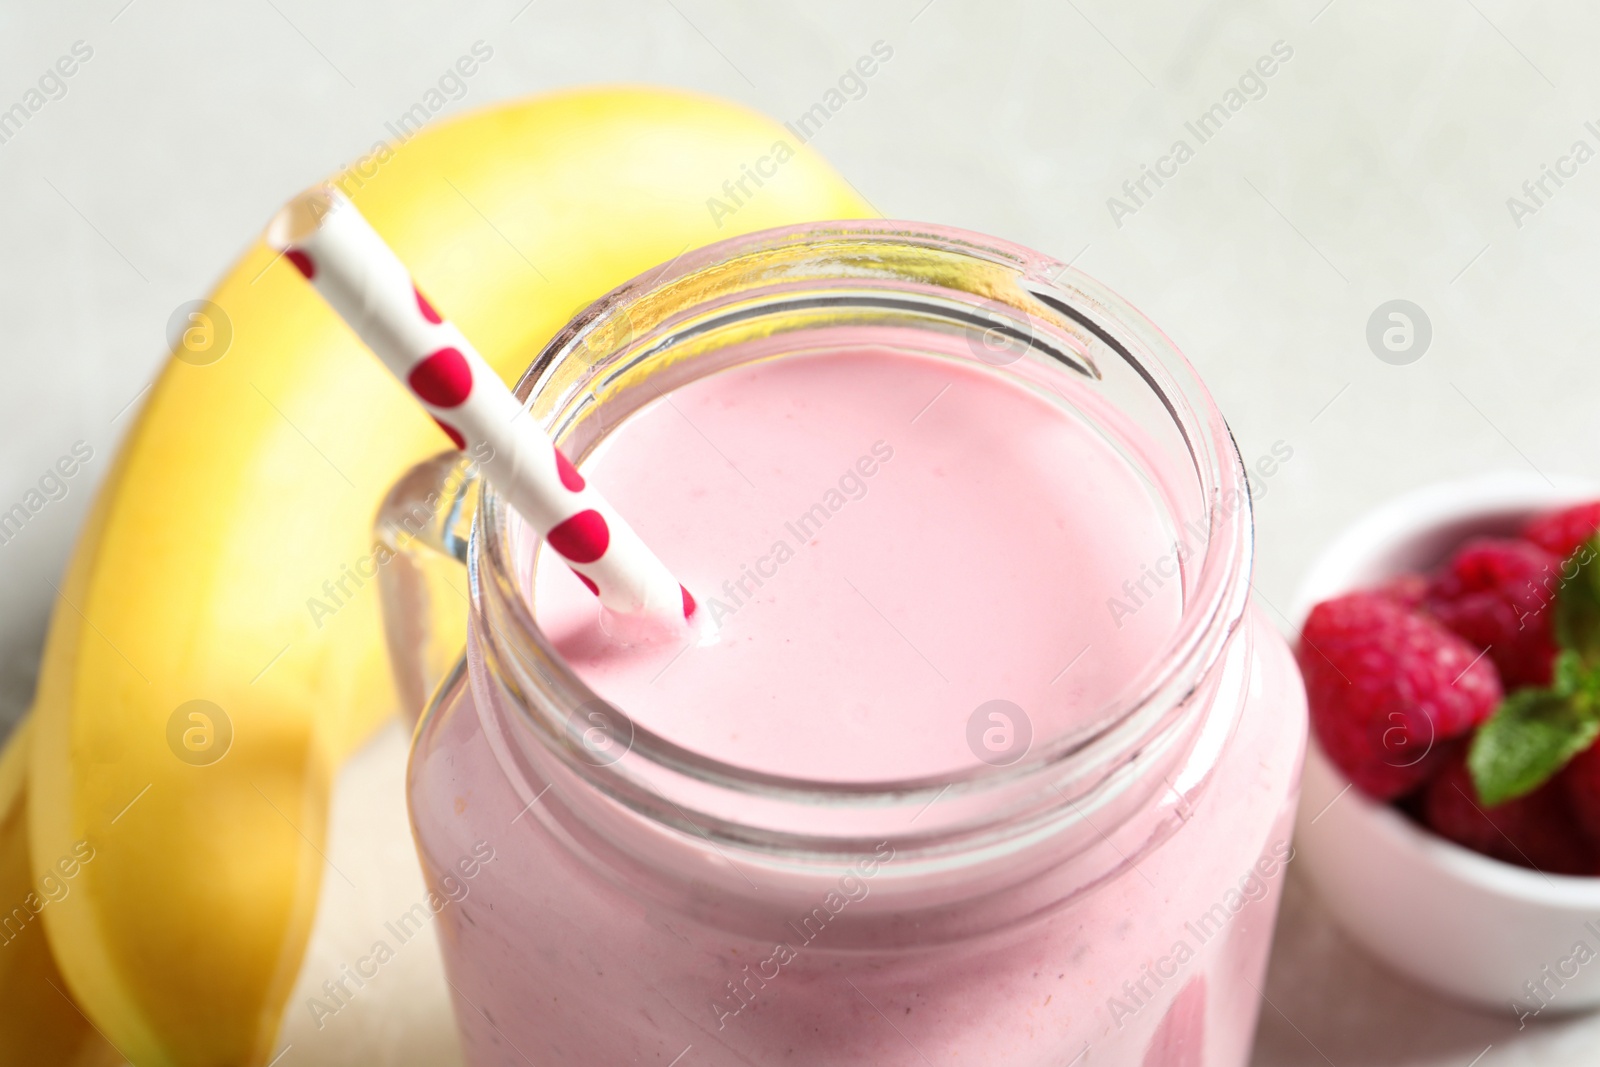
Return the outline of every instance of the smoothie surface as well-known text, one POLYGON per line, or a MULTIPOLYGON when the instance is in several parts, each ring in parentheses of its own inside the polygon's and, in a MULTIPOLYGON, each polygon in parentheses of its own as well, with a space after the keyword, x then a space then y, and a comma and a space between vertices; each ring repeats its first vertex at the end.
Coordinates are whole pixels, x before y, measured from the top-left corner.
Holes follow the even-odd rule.
POLYGON ((986 368, 903 351, 859 348, 781 357, 720 372, 672 392, 615 429, 580 467, 690 589, 716 632, 694 644, 622 648, 600 630, 596 600, 552 553, 541 553, 534 585, 536 618, 561 652, 598 693, 646 727, 695 752, 752 770, 825 781, 858 782, 946 774, 988 761, 1005 763, 1021 741, 984 712, 980 729, 969 728, 980 705, 1005 713, 1036 747, 1087 724, 1159 656, 1182 611, 1180 577, 1155 578, 1150 569, 1172 555, 1174 532, 1151 488, 1104 436, 1049 391, 1038 393, 986 368))

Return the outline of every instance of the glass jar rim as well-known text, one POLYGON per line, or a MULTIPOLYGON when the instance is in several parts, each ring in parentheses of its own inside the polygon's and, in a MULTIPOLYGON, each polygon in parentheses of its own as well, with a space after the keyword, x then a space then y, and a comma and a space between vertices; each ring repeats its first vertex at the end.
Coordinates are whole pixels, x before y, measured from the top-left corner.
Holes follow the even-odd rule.
POLYGON ((618 763, 597 764, 559 727, 563 710, 604 704, 616 715, 611 727, 628 737, 628 756, 693 780, 746 794, 854 806, 877 797, 915 800, 951 789, 988 790, 1058 773, 1066 760, 1114 762, 1122 750, 1149 742, 1214 671, 1247 609, 1253 533, 1247 480, 1231 432, 1202 383, 1170 339, 1124 300, 1067 264, 1009 242, 953 228, 888 220, 811 223, 752 233, 693 250, 616 288, 586 308, 546 345, 518 383, 516 393, 557 441, 565 441, 580 415, 593 418, 601 389, 575 400, 572 382, 600 366, 620 381, 653 359, 745 314, 729 297, 747 300, 765 291, 771 302, 836 299, 836 290, 796 279, 796 264, 835 255, 839 281, 863 277, 912 302, 923 301, 969 326, 1025 332, 1028 344, 1098 379, 1097 359, 1122 360, 1161 402, 1189 451, 1209 529, 1177 624, 1145 674, 1107 709, 1093 734, 1038 748, 1009 766, 980 765, 952 776, 848 782, 791 777, 738 766, 689 750, 645 728, 594 692, 546 639, 523 595, 514 564, 512 513, 491 487, 484 485, 470 552, 472 610, 478 620, 485 658, 511 689, 520 718, 576 774, 633 807, 655 808, 650 793, 618 763), (560 393, 568 402, 539 402, 560 393))

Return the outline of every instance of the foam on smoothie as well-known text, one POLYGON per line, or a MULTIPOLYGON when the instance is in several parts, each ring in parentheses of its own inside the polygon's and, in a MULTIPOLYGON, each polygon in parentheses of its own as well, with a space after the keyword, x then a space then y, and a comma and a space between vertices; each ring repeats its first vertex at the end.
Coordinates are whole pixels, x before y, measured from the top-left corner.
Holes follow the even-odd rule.
POLYGON ((1173 537, 1161 504, 1125 458, 1060 400, 982 367, 902 351, 855 349, 783 357, 722 371, 672 392, 618 427, 581 467, 693 593, 716 626, 715 639, 701 644, 622 649, 599 628, 594 598, 552 553, 541 553, 535 580, 536 619, 565 657, 597 692, 650 729, 693 751, 750 769, 822 780, 865 781, 943 774, 977 764, 967 728, 977 707, 1006 700, 1027 715, 1036 747, 1084 725, 1157 657, 1182 612, 1180 580, 1171 577, 1132 613, 1111 610, 1110 599, 1131 603, 1123 587, 1171 552, 1173 537))

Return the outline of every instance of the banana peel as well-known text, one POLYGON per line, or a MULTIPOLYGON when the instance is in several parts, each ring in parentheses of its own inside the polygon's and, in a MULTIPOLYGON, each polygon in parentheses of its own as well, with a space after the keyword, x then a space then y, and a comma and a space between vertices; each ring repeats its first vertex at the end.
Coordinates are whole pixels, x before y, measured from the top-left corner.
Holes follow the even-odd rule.
MULTIPOLYGON (((69 895, 40 913, 66 991, 135 1067, 232 1067, 265 1063, 306 943, 322 879, 330 781, 341 760, 393 712, 395 698, 381 633, 371 520, 385 489, 413 464, 446 446, 443 436, 291 268, 258 242, 212 293, 209 326, 232 334, 220 359, 178 352, 161 373, 101 489, 58 592, 28 742, 26 826, 33 872, 90 848, 69 895)), ((412 268, 422 290, 466 331, 502 376, 511 381, 580 305, 691 247, 773 225, 874 214, 849 184, 775 122, 725 102, 675 91, 619 88, 568 92, 490 109, 430 127, 335 179, 412 268), (764 180, 731 205, 725 187, 760 162, 764 180)))

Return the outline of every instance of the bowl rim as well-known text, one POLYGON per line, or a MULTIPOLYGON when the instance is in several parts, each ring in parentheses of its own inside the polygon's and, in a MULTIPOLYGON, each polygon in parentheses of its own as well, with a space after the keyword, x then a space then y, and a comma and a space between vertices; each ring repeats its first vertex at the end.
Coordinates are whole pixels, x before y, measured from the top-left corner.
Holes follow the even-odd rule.
MULTIPOLYGON (((1296 594, 1291 615, 1296 635, 1314 604, 1368 584, 1354 575, 1401 541, 1474 519, 1532 514, 1600 497, 1600 481, 1566 477, 1552 479, 1539 474, 1499 472, 1434 483, 1405 492, 1363 515, 1325 546, 1307 571, 1296 594)), ((1321 751, 1312 731, 1307 756, 1318 761, 1320 771, 1344 787, 1323 811, 1337 802, 1351 802, 1371 832, 1379 833, 1443 876, 1493 895, 1548 907, 1589 912, 1600 910, 1600 876, 1555 874, 1524 868, 1482 855, 1419 827, 1393 806, 1365 796, 1321 751)), ((1313 822, 1322 812, 1305 815, 1313 822)))

